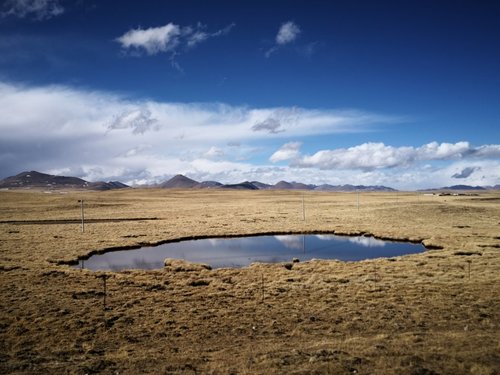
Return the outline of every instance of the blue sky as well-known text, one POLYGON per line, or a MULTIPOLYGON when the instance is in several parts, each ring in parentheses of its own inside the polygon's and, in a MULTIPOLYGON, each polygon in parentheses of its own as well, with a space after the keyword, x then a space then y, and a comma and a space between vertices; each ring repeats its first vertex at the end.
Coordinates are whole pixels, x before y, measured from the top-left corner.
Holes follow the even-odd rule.
POLYGON ((274 184, 280 180, 338 184, 379 184, 408 189, 457 184, 488 185, 500 184, 500 23, 500 2, 493 1, 191 1, 3 0, 0 6, 0 111, 0 178, 28 170, 77 176, 91 180, 117 179, 130 184, 158 183, 180 172, 198 180, 229 182, 256 180, 274 184))

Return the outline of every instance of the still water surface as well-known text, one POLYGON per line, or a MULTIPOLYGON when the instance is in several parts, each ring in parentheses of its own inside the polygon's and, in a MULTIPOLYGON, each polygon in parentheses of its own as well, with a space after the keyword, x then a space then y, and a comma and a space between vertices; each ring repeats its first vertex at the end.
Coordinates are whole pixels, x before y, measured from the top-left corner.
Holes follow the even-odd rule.
POLYGON ((95 255, 86 260, 80 260, 78 267, 93 270, 105 270, 118 271, 128 269, 159 269, 163 268, 165 258, 183 259, 191 262, 208 264, 213 268, 231 267, 235 268, 244 267, 254 262, 290 262, 294 257, 304 261, 312 259, 335 259, 343 261, 356 261, 373 258, 390 257, 421 252, 425 250, 423 245, 404 242, 383 241, 372 237, 361 236, 355 237, 339 236, 330 235, 275 235, 229 238, 218 238, 194 240, 167 243, 162 245, 131 250, 116 251, 95 255))

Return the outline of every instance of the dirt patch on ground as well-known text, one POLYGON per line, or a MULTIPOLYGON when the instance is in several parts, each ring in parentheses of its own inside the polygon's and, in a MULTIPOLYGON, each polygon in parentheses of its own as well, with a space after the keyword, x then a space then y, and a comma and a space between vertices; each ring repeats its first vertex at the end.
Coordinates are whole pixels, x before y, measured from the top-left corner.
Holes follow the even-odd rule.
POLYGON ((499 298, 500 274, 498 227, 500 223, 499 193, 481 193, 476 199, 469 197, 442 197, 413 194, 380 193, 362 194, 358 210, 356 194, 305 193, 305 221, 302 212, 302 192, 129 190, 121 192, 82 192, 57 195, 29 192, 0 192, 0 220, 12 222, 0 225, 0 373, 130 373, 273 373, 496 374, 500 364, 499 298), (59 265, 108 248, 137 246, 180 238, 287 232, 321 231, 353 235, 367 232, 378 237, 423 242, 429 247, 442 248, 415 255, 350 263, 323 260, 278 264, 255 264, 245 269, 216 269, 170 263, 159 271, 93 272, 59 265), (85 233, 79 229, 80 198, 89 203, 85 233), (54 221, 50 226, 38 221, 54 221), (31 221, 17 226, 16 221, 31 221))

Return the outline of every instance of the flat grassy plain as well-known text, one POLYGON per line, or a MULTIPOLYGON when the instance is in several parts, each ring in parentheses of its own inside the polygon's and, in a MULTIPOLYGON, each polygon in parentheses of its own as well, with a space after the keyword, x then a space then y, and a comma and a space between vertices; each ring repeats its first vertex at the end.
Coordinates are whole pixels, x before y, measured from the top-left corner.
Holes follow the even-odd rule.
POLYGON ((67 373, 137 374, 141 373, 284 374, 499 374, 500 364, 500 192, 488 192, 473 196, 430 196, 414 193, 360 193, 358 210, 356 194, 277 191, 166 190, 138 189, 106 192, 59 192, 1 191, 0 200, 0 374, 67 373), (76 269, 67 264, 94 252, 113 248, 153 244, 181 238, 267 233, 298 233, 321 232, 352 235, 368 233, 379 238, 421 241, 430 249, 420 254, 355 262, 317 260, 288 264, 254 264, 247 268, 208 270, 196 267, 169 267, 154 271, 96 272, 76 269), (80 229, 80 199, 84 199, 87 222, 84 234, 80 229), (305 203, 305 221, 302 215, 302 196, 305 203), (103 275, 107 276, 105 293, 103 275))

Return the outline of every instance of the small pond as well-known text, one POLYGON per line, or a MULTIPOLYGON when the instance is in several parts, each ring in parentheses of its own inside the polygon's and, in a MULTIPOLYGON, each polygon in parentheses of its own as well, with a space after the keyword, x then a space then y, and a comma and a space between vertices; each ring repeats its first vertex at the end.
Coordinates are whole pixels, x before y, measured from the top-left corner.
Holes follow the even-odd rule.
POLYGON ((144 247, 139 249, 115 251, 94 255, 87 259, 82 261, 75 267, 93 270, 105 270, 118 271, 128 269, 162 269, 166 258, 184 259, 191 262, 208 264, 213 268, 231 267, 236 268, 247 266, 254 262, 290 262, 295 258, 305 261, 312 259, 334 259, 344 261, 358 261, 371 258, 390 257, 422 252, 426 249, 423 245, 405 242, 383 241, 372 237, 364 236, 351 237, 334 235, 273 235, 227 238, 217 238, 193 240, 166 243, 155 247, 144 247))

